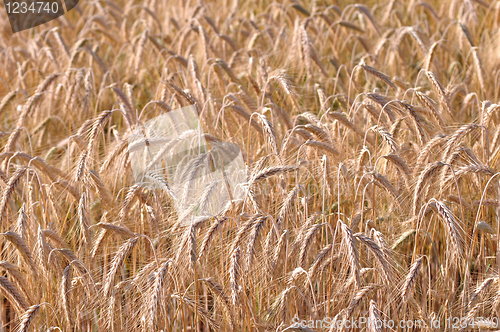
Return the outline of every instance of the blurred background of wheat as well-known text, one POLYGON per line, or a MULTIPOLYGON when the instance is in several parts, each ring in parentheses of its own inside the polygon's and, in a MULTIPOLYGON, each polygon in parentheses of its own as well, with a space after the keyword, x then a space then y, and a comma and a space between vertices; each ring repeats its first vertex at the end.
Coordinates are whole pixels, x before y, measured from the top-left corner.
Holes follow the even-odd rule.
POLYGON ((54 22, 12 35, 4 9, 0 14, 0 169, 1 321, 3 330, 114 331, 267 331, 284 331, 296 315, 302 319, 377 317, 396 320, 462 317, 496 317, 500 309, 499 280, 499 180, 500 159, 499 52, 500 2, 491 0, 411 1, 367 1, 362 5, 347 1, 192 1, 81 1, 79 7, 54 22), (250 190, 245 203, 236 202, 216 217, 202 219, 190 226, 179 226, 171 197, 164 191, 143 189, 134 184, 127 151, 127 135, 138 124, 170 110, 195 103, 208 141, 227 141, 239 144, 249 170, 250 190))

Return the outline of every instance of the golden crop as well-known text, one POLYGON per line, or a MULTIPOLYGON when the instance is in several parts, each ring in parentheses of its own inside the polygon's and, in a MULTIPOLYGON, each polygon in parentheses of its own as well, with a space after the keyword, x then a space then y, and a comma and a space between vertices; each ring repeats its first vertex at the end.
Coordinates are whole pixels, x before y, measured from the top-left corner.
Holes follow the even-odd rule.
POLYGON ((398 1, 279 1, 81 0, 79 5, 65 16, 30 30, 12 34, 5 11, 0 9, 0 260, 1 331, 334 331, 336 326, 295 326, 296 318, 307 321, 344 320, 370 317, 371 323, 353 330, 383 331, 375 320, 424 321, 425 326, 392 330, 442 331, 461 318, 471 324, 457 329, 485 329, 500 313, 499 275, 500 263, 500 172, 500 2, 496 0, 398 1), (145 188, 134 183, 127 143, 131 131, 159 115, 189 105, 195 105, 207 143, 232 142, 240 147, 249 174, 246 199, 232 201, 221 213, 181 225, 169 191, 145 188))

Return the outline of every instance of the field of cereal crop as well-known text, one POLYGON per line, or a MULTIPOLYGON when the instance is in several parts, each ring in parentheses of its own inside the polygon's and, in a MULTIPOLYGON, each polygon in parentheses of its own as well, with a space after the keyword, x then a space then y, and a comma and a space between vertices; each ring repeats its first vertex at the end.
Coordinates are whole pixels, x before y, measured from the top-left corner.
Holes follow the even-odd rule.
MULTIPOLYGON (((500 2, 496 0, 353 1, 131 0, 81 0, 77 7, 54 21, 13 34, 4 6, 0 11, 0 331, 348 331, 390 331, 499 330, 500 298, 500 103, 500 2), (134 167, 140 163, 130 146, 131 138, 161 116, 174 116, 182 106, 192 111, 207 148, 237 146, 244 176, 244 194, 227 200, 209 184, 200 191, 193 184, 203 167, 201 162, 176 163, 183 187, 177 191, 159 172, 157 187, 138 183, 134 167), (216 202, 225 203, 208 214, 200 211, 216 202), (368 318, 364 324, 346 324, 368 318), (378 324, 389 319, 397 325, 378 324)), ((164 140, 153 164, 173 160, 173 141, 164 140)), ((145 138, 145 152, 153 145, 145 138)))

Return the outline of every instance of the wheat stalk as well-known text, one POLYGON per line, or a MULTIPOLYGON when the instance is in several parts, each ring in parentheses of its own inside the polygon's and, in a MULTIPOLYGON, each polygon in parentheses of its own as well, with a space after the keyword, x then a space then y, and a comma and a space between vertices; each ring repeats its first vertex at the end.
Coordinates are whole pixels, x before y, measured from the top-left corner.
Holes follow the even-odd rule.
POLYGON ((420 269, 422 265, 423 256, 415 260, 413 263, 410 268, 409 272, 406 277, 404 282, 403 287, 401 294, 402 299, 404 302, 408 301, 409 295, 410 297, 410 292, 414 285, 420 269))
POLYGON ((377 243, 373 240, 365 235, 361 233, 357 233, 353 235, 356 239, 363 243, 369 248, 371 252, 373 252, 382 269, 383 272, 382 275, 388 285, 394 278, 390 264, 387 259, 387 257, 377 243))
POLYGON ((464 251, 464 242, 462 234, 462 228, 459 223, 457 219, 448 207, 442 202, 434 199, 431 206, 435 205, 439 214, 445 222, 448 231, 451 238, 454 249, 455 254, 461 256, 464 251))
POLYGON ((138 241, 138 237, 134 237, 129 239, 126 243, 121 246, 111 262, 111 267, 103 283, 103 292, 105 296, 109 296, 111 288, 114 286, 114 281, 115 277, 124 263, 125 260, 134 247, 138 241))
POLYGON ((230 318, 230 325, 232 330, 236 329, 235 317, 233 309, 230 300, 225 294, 222 286, 216 282, 211 278, 205 278, 207 279, 202 279, 206 284, 212 293, 215 294, 220 301, 223 305, 230 318))
POLYGON ((347 252, 347 256, 351 267, 351 271, 352 276, 351 277, 356 287, 359 288, 361 284, 360 277, 360 271, 359 256, 357 248, 355 243, 355 239, 351 230, 347 226, 347 225, 340 221, 340 224, 343 236, 343 245, 347 252))
POLYGON ((9 302, 13 304, 16 310, 16 312, 20 313, 25 310, 28 306, 25 300, 21 295, 18 290, 6 277, 0 276, 0 289, 3 294, 9 301, 9 302))
POLYGON ((1 234, 13 245, 14 245, 19 252, 21 256, 25 261, 28 265, 35 276, 38 276, 38 271, 34 262, 33 256, 31 251, 21 236, 14 232, 9 231, 1 234))
POLYGON ((229 272, 230 277, 231 297, 232 304, 236 307, 239 302, 239 294, 238 296, 240 286, 239 286, 238 282, 240 270, 240 248, 238 247, 232 251, 231 260, 229 272))
POLYGON ((155 320, 156 322, 158 308, 160 304, 163 288, 165 282, 165 278, 169 270, 170 265, 172 264, 172 260, 168 260, 161 265, 156 275, 156 279, 153 286, 151 290, 148 309, 148 315, 147 319, 149 330, 156 330, 155 324, 155 320))
POLYGON ((413 206, 413 215, 418 215, 418 209, 420 206, 420 201, 423 199, 422 194, 424 187, 438 172, 445 164, 441 162, 434 162, 436 163, 428 164, 426 167, 420 174, 417 180, 414 193, 413 206))
POLYGON ((310 227, 308 231, 305 234, 302 241, 302 245, 301 245, 299 254, 298 265, 302 267, 305 266, 305 262, 308 250, 313 241, 313 239, 316 234, 319 230, 323 224, 314 224, 314 225, 310 227))
POLYGON ((435 90, 438 95, 439 98, 442 105, 451 116, 453 113, 450 103, 444 88, 440 81, 438 79, 436 75, 432 72, 427 70, 426 72, 425 72, 428 78, 435 90))
POLYGON ((381 332, 382 330, 382 321, 380 318, 380 314, 375 302, 376 301, 370 300, 369 310, 370 326, 370 331, 373 332, 381 332))
POLYGON ((375 285, 367 285, 369 286, 362 287, 355 295, 349 305, 346 312, 346 316, 349 317, 351 316, 356 308, 360 303, 363 298, 371 291, 377 288, 375 285))
POLYGON ((470 307, 474 302, 477 298, 477 297, 486 292, 491 285, 495 282, 497 282, 497 278, 495 277, 492 277, 485 279, 474 291, 471 297, 470 298, 467 306, 470 307))
POLYGON ((21 317, 21 320, 19 326, 17 330, 19 332, 27 332, 33 320, 36 315, 40 310, 42 304, 38 304, 38 305, 31 306, 31 307, 27 309, 21 317))
POLYGON ((249 269, 252 265, 253 257, 255 253, 255 247, 258 236, 265 224, 265 221, 269 218, 265 216, 261 216, 253 225, 248 243, 246 257, 246 268, 249 269))
POLYGON ((61 282, 61 296, 63 309, 64 313, 69 329, 72 329, 73 325, 73 320, 71 316, 70 305, 70 300, 69 296, 71 272, 71 265, 69 265, 64 269, 63 276, 61 282))
POLYGON ((2 197, 0 201, 0 219, 3 219, 5 216, 9 199, 14 192, 14 191, 16 187, 19 183, 22 176, 24 176, 27 171, 27 167, 22 167, 17 170, 16 171, 9 180, 5 189, 2 195, 2 197))
POLYGON ((394 90, 396 90, 396 86, 394 84, 387 75, 384 74, 375 68, 372 67, 364 64, 359 65, 365 72, 378 78, 381 80, 394 90))
POLYGON ((269 264, 269 270, 272 276, 273 275, 276 268, 276 266, 278 262, 283 249, 287 243, 287 238, 289 234, 288 230, 284 230, 281 235, 271 257, 271 260, 269 264))

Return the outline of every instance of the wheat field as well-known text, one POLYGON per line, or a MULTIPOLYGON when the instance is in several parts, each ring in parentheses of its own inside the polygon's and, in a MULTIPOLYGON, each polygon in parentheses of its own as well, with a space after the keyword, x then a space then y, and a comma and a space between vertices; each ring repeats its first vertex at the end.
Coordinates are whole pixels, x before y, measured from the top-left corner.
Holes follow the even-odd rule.
POLYGON ((13 35, 5 11, 0 9, 0 299, 1 331, 414 331, 497 330, 500 311, 500 103, 500 2, 496 0, 353 1, 131 0, 82 1, 72 12, 46 24, 13 35), (134 181, 127 141, 133 130, 150 119, 189 105, 195 107, 208 143, 231 142, 240 147, 248 174, 246 199, 232 201, 220 213, 186 224, 180 224, 173 197, 167 190, 143 188, 134 181), (369 317, 369 323, 355 326, 346 322, 369 317), (377 323, 390 320, 396 322, 395 327, 377 323))

